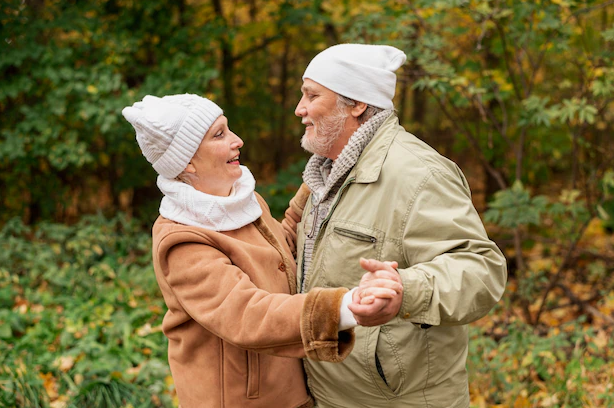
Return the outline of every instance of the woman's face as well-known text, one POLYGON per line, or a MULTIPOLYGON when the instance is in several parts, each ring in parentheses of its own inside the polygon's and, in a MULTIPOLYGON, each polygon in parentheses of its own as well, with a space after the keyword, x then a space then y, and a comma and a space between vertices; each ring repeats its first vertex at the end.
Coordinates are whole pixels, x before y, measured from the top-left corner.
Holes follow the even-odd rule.
POLYGON ((228 122, 226 117, 222 115, 214 122, 205 135, 197 151, 185 171, 191 174, 190 180, 193 187, 205 193, 220 196, 228 196, 235 181, 241 177, 242 171, 239 166, 239 150, 243 145, 243 141, 228 128, 228 122))

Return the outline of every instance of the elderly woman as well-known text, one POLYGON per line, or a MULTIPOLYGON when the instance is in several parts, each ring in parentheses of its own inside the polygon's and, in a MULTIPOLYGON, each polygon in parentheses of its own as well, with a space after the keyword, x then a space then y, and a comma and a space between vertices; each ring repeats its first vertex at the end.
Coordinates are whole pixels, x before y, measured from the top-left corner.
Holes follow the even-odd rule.
MULTIPOLYGON (((144 155, 159 175, 157 184, 164 196, 160 206, 160 215, 153 227, 153 257, 155 274, 168 309, 163 321, 163 330, 169 340, 168 357, 181 407, 272 407, 289 408, 314 406, 305 386, 301 357, 338 363, 348 354, 353 344, 353 328, 356 324, 347 308, 350 299, 345 288, 316 288, 306 294, 296 294, 296 267, 291 250, 293 226, 300 217, 308 192, 301 190, 292 201, 283 226, 272 217, 264 200, 254 191, 255 181, 249 170, 239 164, 239 150, 243 145, 242 140, 231 131, 221 109, 210 100, 195 95, 185 94, 160 97, 147 96, 122 112, 135 129, 137 141, 144 155)), ((378 287, 372 287, 363 302, 375 305, 401 291, 399 283, 387 281, 378 287)))

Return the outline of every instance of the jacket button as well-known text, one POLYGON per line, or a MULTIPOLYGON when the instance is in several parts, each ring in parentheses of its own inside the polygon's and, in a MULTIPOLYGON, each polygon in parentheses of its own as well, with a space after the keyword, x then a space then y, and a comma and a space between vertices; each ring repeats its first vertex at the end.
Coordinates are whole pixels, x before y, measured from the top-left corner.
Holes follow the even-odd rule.
POLYGON ((286 270, 286 266, 284 262, 280 262, 279 265, 279 270, 283 272, 287 271, 286 270))
POLYGON ((406 313, 404 316, 405 319, 408 319, 410 317, 410 313, 406 313))

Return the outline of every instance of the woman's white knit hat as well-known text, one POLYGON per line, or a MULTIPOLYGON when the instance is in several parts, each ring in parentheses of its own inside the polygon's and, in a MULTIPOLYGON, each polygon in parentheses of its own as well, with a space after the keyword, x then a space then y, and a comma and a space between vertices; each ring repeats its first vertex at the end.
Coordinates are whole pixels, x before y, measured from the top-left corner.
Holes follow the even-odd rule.
POLYGON ((148 95, 143 100, 123 109, 122 113, 126 120, 131 123, 136 132, 136 138, 143 154, 161 176, 170 179, 177 177, 186 167, 196 152, 204 136, 215 120, 223 114, 222 109, 210 100, 193 94, 168 95, 161 98, 148 95))
POLYGON ((396 70, 406 62, 406 56, 404 52, 394 47, 385 45, 345 44, 340 44, 328 48, 316 55, 307 67, 302 79, 310 79, 343 96, 377 107, 385 109, 392 109, 396 83, 396 70))

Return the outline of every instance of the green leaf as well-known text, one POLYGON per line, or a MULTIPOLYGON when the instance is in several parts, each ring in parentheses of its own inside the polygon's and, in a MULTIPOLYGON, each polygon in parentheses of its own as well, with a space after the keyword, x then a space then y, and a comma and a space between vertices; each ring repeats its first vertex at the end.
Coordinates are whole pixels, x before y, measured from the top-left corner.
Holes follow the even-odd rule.
POLYGON ((601 33, 602 37, 607 41, 614 41, 614 28, 611 28, 601 33))
POLYGON ((4 339, 8 339, 12 337, 12 330, 10 324, 5 322, 0 324, 0 338, 4 339))

